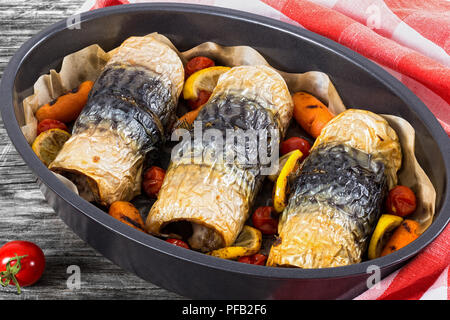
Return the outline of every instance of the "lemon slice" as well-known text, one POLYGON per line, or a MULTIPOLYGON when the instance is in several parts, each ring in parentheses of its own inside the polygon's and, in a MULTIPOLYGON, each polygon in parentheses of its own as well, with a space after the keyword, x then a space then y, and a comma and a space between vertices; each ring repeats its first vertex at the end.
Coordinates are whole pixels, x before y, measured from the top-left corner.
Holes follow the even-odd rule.
POLYGON ((196 100, 198 97, 198 92, 201 90, 212 92, 217 84, 218 79, 220 75, 226 72, 231 69, 229 67, 219 66, 215 66, 200 70, 196 72, 189 76, 185 83, 183 90, 183 95, 184 99, 189 100, 196 100))
POLYGON ((245 225, 243 229, 232 246, 227 247, 215 250, 206 254, 221 258, 235 260, 243 256, 248 256, 252 255, 256 253, 260 250, 262 241, 262 234, 258 229, 245 225))
POLYGON ((374 259, 380 257, 383 248, 389 238, 391 234, 402 222, 403 218, 393 215, 387 214, 383 214, 378 221, 377 225, 373 233, 369 244, 368 255, 368 259, 374 259))
POLYGON ((294 170, 298 160, 304 155, 300 150, 294 150, 290 154, 282 168, 278 177, 276 181, 273 200, 273 204, 275 211, 279 213, 283 211, 286 206, 287 183, 289 174, 294 170))
POLYGON ((290 152, 285 154, 279 158, 278 163, 279 161, 278 171, 273 174, 268 176, 268 178, 270 181, 275 183, 277 181, 278 177, 280 174, 282 169, 286 163, 288 159, 296 150, 294 150, 290 152))
POLYGON ((43 163, 48 167, 53 160, 54 160, 64 144, 71 136, 69 133, 61 129, 55 128, 43 132, 36 138, 32 145, 32 149, 43 163))

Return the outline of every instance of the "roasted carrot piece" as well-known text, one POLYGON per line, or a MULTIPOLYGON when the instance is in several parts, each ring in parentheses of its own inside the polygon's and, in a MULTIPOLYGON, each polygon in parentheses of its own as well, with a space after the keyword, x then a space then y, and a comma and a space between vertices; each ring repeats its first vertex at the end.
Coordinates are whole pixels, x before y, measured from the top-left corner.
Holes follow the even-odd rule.
POLYGON ((51 119, 58 120, 62 122, 67 123, 71 122, 77 119, 77 118, 84 107, 87 101, 90 90, 92 89, 93 83, 92 81, 85 81, 75 90, 59 97, 53 102, 47 104, 38 109, 35 115, 38 121, 41 121, 45 119, 51 119))
POLYGON ((294 117, 298 124, 313 137, 316 138, 319 136, 322 129, 334 116, 322 102, 310 94, 303 92, 298 92, 293 95, 294 109, 294 117))
POLYGON ((124 201, 116 201, 111 204, 109 211, 109 215, 130 226, 141 231, 145 231, 144 223, 142 218, 138 210, 132 203, 124 201))
POLYGON ((191 126, 197 117, 202 107, 198 107, 198 108, 189 112, 188 112, 181 117, 180 117, 178 122, 181 124, 191 126))
POLYGON ((418 233, 419 227, 419 223, 413 220, 405 219, 401 224, 394 232, 391 237, 386 244, 382 251, 381 256, 384 256, 400 249, 404 247, 418 238, 420 234, 418 233))

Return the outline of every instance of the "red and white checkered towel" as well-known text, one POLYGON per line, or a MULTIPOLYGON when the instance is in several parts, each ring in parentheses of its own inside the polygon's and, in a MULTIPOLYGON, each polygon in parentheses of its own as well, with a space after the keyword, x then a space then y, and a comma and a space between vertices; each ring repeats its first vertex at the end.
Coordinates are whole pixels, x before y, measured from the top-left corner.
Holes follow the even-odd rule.
MULTIPOLYGON (((305 28, 342 44, 376 62, 404 84, 424 102, 437 118, 450 137, 450 2, 443 0, 285 0, 184 0, 170 1, 165 2, 192 3, 218 6, 251 12, 287 22, 305 28)), ((390 275, 355 299, 449 299, 450 237, 450 224, 437 239, 403 268, 390 275)), ((159 0, 87 0, 80 11, 85 11, 115 5, 143 2, 164 2, 159 0)))

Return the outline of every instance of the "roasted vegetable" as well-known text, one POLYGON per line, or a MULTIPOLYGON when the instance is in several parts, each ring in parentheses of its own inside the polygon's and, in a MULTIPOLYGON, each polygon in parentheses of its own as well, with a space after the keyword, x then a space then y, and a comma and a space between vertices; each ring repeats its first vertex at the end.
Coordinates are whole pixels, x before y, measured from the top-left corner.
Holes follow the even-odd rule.
POLYGON ((262 241, 262 235, 260 231, 252 227, 245 225, 236 240, 235 243, 228 247, 221 248, 210 252, 208 254, 219 258, 235 260, 241 257, 246 256, 250 256, 256 253, 260 250, 262 241))
POLYGON ((76 120, 82 110, 86 104, 88 97, 93 85, 93 81, 86 81, 81 83, 79 87, 75 90, 64 95, 56 99, 56 101, 51 102, 43 106, 36 111, 35 115, 38 121, 42 121, 46 119, 51 119, 58 120, 62 122, 68 123, 76 120))
POLYGON ((333 118, 333 115, 323 103, 319 100, 313 96, 305 92, 298 92, 293 95, 294 109, 294 117, 299 125, 313 137, 315 138, 319 136, 323 127, 333 118))
POLYGON ((286 202, 288 190, 287 191, 288 183, 288 177, 295 169, 297 164, 301 159, 303 155, 300 150, 294 150, 290 155, 286 162, 283 166, 277 179, 274 189, 274 194, 273 198, 274 208, 276 212, 281 213, 286 206, 286 202))
POLYGON ((227 132, 265 131, 270 135, 275 132, 270 143, 278 143, 288 126, 292 113, 293 105, 289 91, 282 77, 274 70, 265 66, 242 66, 236 67, 221 75, 210 99, 200 110, 195 122, 202 125, 202 133, 214 132, 218 135, 217 139, 204 139, 196 143, 195 135, 179 143, 179 156, 173 158, 158 196, 158 200, 153 206, 146 221, 147 229, 150 233, 158 235, 185 234, 191 248, 207 252, 232 245, 248 217, 250 208, 265 176, 260 174, 261 170, 271 165, 260 163, 258 159, 253 163, 245 161, 258 153, 250 144, 240 143, 236 139, 224 149, 224 145, 218 141, 227 141, 227 132), (233 153, 237 155, 229 163, 224 158, 213 156, 223 150, 223 154, 233 153))
POLYGON ((374 259, 380 257, 382 251, 386 243, 389 239, 395 229, 402 223, 403 219, 398 216, 387 214, 383 214, 380 218, 373 233, 369 244, 368 253, 368 259, 374 259))
POLYGON ((170 238, 171 239, 167 239, 166 242, 170 243, 177 246, 182 247, 186 249, 190 249, 188 244, 187 243, 183 241, 178 239, 170 238))
POLYGON ((308 141, 302 138, 298 137, 292 137, 288 139, 287 139, 281 143, 280 148, 280 155, 284 155, 291 152, 295 150, 300 150, 302 153, 302 157, 300 161, 301 161, 309 155, 309 151, 311 147, 311 146, 308 141))
POLYGON ((203 102, 202 104, 206 103, 208 99, 204 101, 206 97, 210 98, 209 97, 214 89, 220 76, 231 69, 229 67, 217 66, 212 67, 200 70, 191 75, 186 81, 183 90, 183 95, 184 99, 189 100, 196 101, 197 107, 201 105, 200 103, 203 102), (201 93, 204 97, 199 97, 201 93))
POLYGON ((192 110, 196 110, 197 109, 203 105, 208 101, 210 96, 211 96, 212 92, 204 90, 200 90, 198 93, 198 98, 194 100, 188 100, 188 104, 189 106, 192 110))
POLYGON ((256 209, 252 216, 252 220, 253 226, 259 230, 264 234, 269 235, 275 234, 277 231, 278 223, 278 219, 275 215, 273 207, 267 206, 263 206, 256 209))
POLYGON ((190 59, 187 63, 185 69, 186 78, 187 78, 192 74, 200 70, 211 67, 215 66, 215 65, 214 61, 206 57, 200 56, 190 59))
POLYGON ((49 119, 45 119, 38 123, 37 128, 37 134, 39 137, 40 133, 41 133, 48 130, 57 128, 68 132, 69 131, 66 125, 60 121, 59 120, 49 119))
POLYGON ((230 69, 227 67, 215 67, 215 62, 206 57, 199 56, 192 59, 186 64, 186 74, 187 80, 183 91, 184 99, 187 99, 189 107, 194 110, 205 104, 209 99, 220 75, 230 69), (208 70, 203 71, 204 69, 208 70))
POLYGON ((88 102, 74 125, 72 138, 66 143, 56 159, 51 165, 50 169, 65 176, 76 184, 85 199, 107 206, 116 201, 128 201, 141 192, 143 163, 150 163, 157 157, 175 117, 175 110, 178 98, 181 93, 184 79, 183 65, 178 55, 170 45, 156 35, 142 37, 130 37, 113 54, 92 88, 88 102))
POLYGON ((413 191, 409 188, 405 186, 397 186, 390 190, 386 202, 386 209, 390 214, 395 215, 402 217, 406 216, 413 213, 416 209, 417 204, 416 203, 416 197, 413 191))
POLYGON ((116 201, 111 204, 109 211, 109 215, 122 222, 132 227, 141 231, 145 232, 144 222, 138 210, 132 203, 124 201, 116 201))
POLYGON ((256 254, 249 256, 242 257, 238 259, 238 262, 250 264, 259 265, 265 265, 266 259, 267 261, 267 256, 262 254, 256 253, 258 254, 256 254))
POLYGON ((369 111, 357 110, 347 110, 331 120, 322 131, 302 165, 296 179, 286 208, 282 214, 279 224, 279 240, 272 246, 268 259, 267 266, 295 266, 303 268, 321 268, 342 266, 360 262, 368 244, 371 235, 380 215, 390 179, 395 175, 401 164, 401 150, 397 135, 383 118, 369 111))
POLYGON ((404 247, 412 242, 417 239, 420 235, 418 231, 420 227, 419 223, 413 220, 405 219, 401 224, 394 232, 386 244, 381 253, 381 256, 384 256, 394 252, 404 247))
POLYGON ((191 128, 192 125, 196 119, 201 109, 201 107, 198 107, 198 108, 189 112, 188 112, 178 119, 177 128, 191 128))
POLYGON ((33 150, 41 161, 47 166, 55 159, 63 147, 64 143, 72 136, 66 131, 58 128, 54 128, 45 131, 40 134, 35 140, 32 145, 33 150))
MULTIPOLYGON (((280 173, 286 162, 289 158, 295 151, 296 150, 294 150, 280 157, 278 161, 278 170, 277 170, 270 175, 268 177, 271 182, 275 183, 277 180, 280 173)), ((290 175, 289 177, 291 177, 290 175)))
POLYGON ((162 185, 164 179, 165 173, 165 172, 162 168, 155 166, 153 166, 147 170, 146 171, 143 178, 143 189, 144 191, 149 197, 154 198, 156 197, 162 185))

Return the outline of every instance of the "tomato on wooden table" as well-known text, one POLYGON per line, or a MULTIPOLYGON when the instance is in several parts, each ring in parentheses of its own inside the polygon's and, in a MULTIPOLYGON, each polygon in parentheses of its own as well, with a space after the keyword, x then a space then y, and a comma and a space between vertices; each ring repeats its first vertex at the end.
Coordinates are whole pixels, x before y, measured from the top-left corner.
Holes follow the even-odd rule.
POLYGON ((43 251, 34 243, 27 241, 12 241, 7 243, 0 248, 0 274, 2 286, 12 285, 16 285, 19 295, 21 292, 20 287, 30 286, 40 279, 45 269, 45 257, 43 251))
POLYGON ((273 214, 275 211, 273 207, 267 206, 263 206, 256 209, 252 216, 252 222, 254 227, 259 230, 264 234, 269 235, 276 234, 278 226, 278 218, 273 214))

